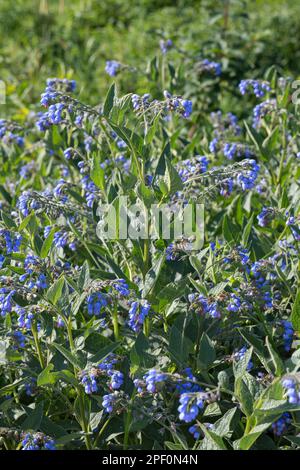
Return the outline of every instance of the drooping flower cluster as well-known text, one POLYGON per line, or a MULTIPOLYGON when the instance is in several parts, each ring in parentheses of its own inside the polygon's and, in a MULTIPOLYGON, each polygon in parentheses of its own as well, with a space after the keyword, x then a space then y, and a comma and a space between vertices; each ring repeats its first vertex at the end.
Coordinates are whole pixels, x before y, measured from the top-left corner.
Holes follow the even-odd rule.
POLYGON ((24 130, 17 124, 13 122, 5 120, 6 119, 0 119, 0 138, 4 144, 9 145, 14 144, 22 148, 24 145, 24 137, 18 134, 24 130))
POLYGON ((291 322, 286 320, 283 320, 282 323, 284 331, 283 334, 284 348, 287 352, 291 350, 293 339, 294 334, 294 330, 291 322))
POLYGON ((184 422, 188 423, 196 419, 200 411, 200 410, 204 408, 204 402, 202 396, 198 394, 182 393, 179 399, 180 404, 178 408, 179 414, 179 419, 184 422))
POLYGON ((276 100, 272 99, 269 99, 257 105, 253 110, 253 126, 254 128, 258 128, 260 127, 262 122, 262 118, 276 110, 276 100))
POLYGON ((208 168, 209 162, 206 156, 195 156, 195 157, 181 161, 177 166, 178 173, 184 183, 186 181, 190 178, 206 172, 208 168))
POLYGON ((129 317, 128 324, 131 329, 135 332, 139 332, 143 325, 145 320, 148 315, 150 311, 151 306, 149 302, 147 300, 143 299, 140 301, 133 301, 130 306, 129 313, 129 317))
POLYGON ((214 61, 210 61, 209 59, 205 59, 200 62, 197 63, 196 66, 197 71, 201 73, 207 72, 213 74, 217 76, 220 76, 222 72, 222 64, 214 61))
POLYGON ((101 314, 103 307, 106 307, 108 303, 107 298, 104 294, 100 292, 96 292, 89 295, 87 299, 87 304, 88 314, 90 315, 94 315, 98 316, 101 314))
POLYGON ((286 412, 276 421, 272 424, 272 430, 275 435, 279 437, 283 435, 287 432, 289 426, 292 421, 292 419, 290 414, 286 412))
POLYGON ((109 383, 105 384, 112 390, 118 390, 122 385, 124 381, 124 374, 120 371, 116 370, 114 367, 118 360, 114 354, 110 354, 107 358, 100 362, 97 367, 94 367, 89 370, 86 370, 81 373, 81 382, 85 389, 85 393, 90 394, 98 392, 101 384, 100 382, 101 378, 109 379, 109 383))
POLYGON ((173 41, 170 39, 163 40, 163 39, 159 41, 160 48, 163 54, 165 54, 171 49, 173 45, 173 41))
POLYGON ((265 93, 270 91, 271 89, 270 85, 268 82, 259 80, 248 79, 246 80, 242 80, 239 85, 239 88, 242 95, 245 95, 249 90, 252 91, 257 98, 261 98, 265 96, 265 93))
POLYGON ((106 63, 105 69, 106 73, 112 77, 114 77, 119 73, 121 72, 122 68, 123 68, 121 63, 115 60, 108 60, 106 63))
POLYGON ((198 313, 203 316, 207 315, 213 318, 220 318, 221 314, 217 301, 214 301, 211 299, 206 298, 203 294, 198 294, 192 293, 194 294, 190 294, 188 298, 190 303, 190 308, 198 313))
POLYGON ((2 240, 3 238, 5 249, 7 254, 10 254, 14 252, 18 252, 20 249, 21 244, 22 240, 22 236, 18 233, 15 233, 10 231, 6 229, 0 229, 0 248, 2 244, 2 240))
POLYGON ((22 436, 22 450, 56 450, 56 445, 54 440, 50 437, 40 432, 33 433, 29 432, 22 436))
POLYGON ((289 403, 297 405, 300 404, 300 393, 299 384, 296 378, 290 377, 282 379, 282 384, 285 389, 285 392, 289 403))
POLYGON ((260 213, 257 217, 259 226, 264 227, 268 226, 275 216, 275 212, 273 208, 269 207, 264 207, 260 213))

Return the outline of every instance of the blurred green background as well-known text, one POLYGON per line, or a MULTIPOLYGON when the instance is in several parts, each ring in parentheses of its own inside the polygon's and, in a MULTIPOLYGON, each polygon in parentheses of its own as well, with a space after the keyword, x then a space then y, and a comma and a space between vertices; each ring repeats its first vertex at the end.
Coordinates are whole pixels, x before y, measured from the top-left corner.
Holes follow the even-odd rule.
MULTIPOLYGON (((231 80, 262 75, 274 63, 279 70, 296 78, 300 72, 300 2, 273 0, 113 0, 106 1, 84 0, 0 0, 0 77, 7 85, 7 106, 1 108, 1 113, 15 112, 19 115, 26 114, 31 104, 37 102, 46 78, 56 76, 77 79, 81 98, 94 105, 103 97, 111 80, 104 72, 106 59, 115 59, 127 64, 144 68, 159 51, 159 39, 171 38, 177 46, 187 51, 220 61, 227 66, 231 80)), ((142 74, 124 74, 118 80, 121 91, 147 92, 147 83, 142 74)))

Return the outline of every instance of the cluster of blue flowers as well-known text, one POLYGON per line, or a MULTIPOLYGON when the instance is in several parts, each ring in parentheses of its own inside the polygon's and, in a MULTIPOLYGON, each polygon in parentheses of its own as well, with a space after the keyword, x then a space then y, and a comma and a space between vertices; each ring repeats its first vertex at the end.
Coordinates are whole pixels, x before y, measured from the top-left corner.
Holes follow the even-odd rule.
POLYGON ((295 241, 300 241, 300 227, 299 223, 294 216, 289 216, 287 220, 286 225, 289 226, 295 241))
MULTIPOLYGON (((14 233, 6 229, 0 229, 0 237, 3 237, 5 244, 6 253, 9 254, 16 252, 18 252, 20 249, 21 244, 22 240, 22 236, 18 233, 14 233)), ((0 238, 0 242, 1 244, 1 240, 0 238)))
POLYGON ((20 147, 24 147, 24 137, 16 133, 16 132, 20 131, 20 127, 4 119, 0 119, 0 139, 6 144, 15 144, 20 147))
POLYGON ((33 160, 29 162, 21 167, 19 171, 19 176, 20 174, 21 178, 28 179, 33 173, 36 169, 37 167, 36 162, 33 160))
POLYGON ((178 173, 184 183, 186 181, 190 178, 197 175, 205 173, 208 169, 209 161, 206 156, 195 156, 195 157, 181 161, 177 166, 178 173))
POLYGON ((92 207, 94 202, 96 199, 98 194, 98 190, 96 186, 90 178, 87 175, 82 178, 81 183, 83 189, 85 193, 85 197, 87 205, 90 209, 92 207))
POLYGON ((168 111, 175 111, 185 118, 189 118, 192 113, 192 101, 181 98, 176 96, 172 96, 169 92, 165 90, 164 92, 164 96, 166 101, 166 106, 168 111))
POLYGON ((273 208, 269 207, 264 207, 260 213, 257 217, 259 226, 264 227, 268 226, 275 216, 275 212, 273 208))
POLYGON ((56 446, 55 441, 50 437, 40 432, 34 433, 27 432, 22 438, 22 450, 56 450, 56 446))
POLYGON ((265 93, 271 91, 271 88, 269 83, 265 81, 249 79, 245 80, 242 80, 239 85, 239 88, 242 95, 246 95, 247 91, 251 90, 257 98, 261 98, 265 96, 265 93))
POLYGON ((235 158, 244 158, 249 159, 253 157, 254 155, 253 151, 246 145, 236 142, 227 142, 223 140, 223 137, 214 137, 212 141, 210 142, 209 147, 210 152, 216 154, 221 150, 223 154, 228 160, 232 160, 235 158))
POLYGON ((273 99, 269 99, 257 105, 253 110, 253 126, 254 128, 258 128, 260 127, 262 118, 276 110, 276 100, 273 99))
POLYGON ((178 259, 179 255, 179 253, 177 249, 176 250, 176 246, 174 243, 170 243, 167 247, 165 253, 167 262, 168 261, 174 261, 178 259))
POLYGON ((286 433, 290 424, 292 421, 291 415, 290 414, 286 412, 276 421, 272 424, 271 428, 275 435, 279 437, 286 433))
POLYGON ((118 361, 117 357, 113 354, 109 354, 107 358, 102 361, 98 366, 93 368, 88 371, 83 371, 81 375, 81 382, 85 389, 85 393, 90 394, 95 393, 99 391, 99 386, 98 379, 104 376, 104 377, 109 378, 110 381, 108 385, 111 390, 118 390, 122 385, 124 381, 124 374, 119 371, 114 369, 115 365, 118 361))
POLYGON ((32 397, 36 395, 37 393, 37 382, 36 378, 32 377, 31 376, 27 382, 26 382, 24 386, 25 388, 25 392, 27 396, 32 397))
POLYGON ((123 68, 121 63, 115 60, 107 60, 106 63, 105 69, 106 73, 112 77, 115 77, 122 69, 123 68))
MULTIPOLYGON (((141 96, 137 94, 133 94, 131 97, 131 99, 134 111, 143 111, 147 110, 150 106, 151 105, 150 96, 152 96, 148 93, 145 93, 145 94, 141 96)), ((154 104, 156 103, 155 101, 154 104)))
POLYGON ((11 313, 13 305, 13 297, 16 291, 14 290, 10 290, 4 287, 0 287, 0 314, 3 318, 4 317, 9 313, 11 313))
POLYGON ((119 397, 119 393, 118 392, 114 392, 103 396, 102 403, 102 405, 105 411, 110 414, 111 413, 114 411, 114 408, 119 397))
POLYGON ((94 393, 98 391, 97 376, 97 371, 98 370, 94 369, 92 370, 84 373, 81 379, 81 383, 84 387, 85 393, 90 394, 94 393))
POLYGON ((19 327, 25 329, 30 330, 32 326, 33 318, 34 320, 34 315, 32 312, 28 311, 24 308, 19 306, 16 306, 16 312, 18 316, 18 318, 17 322, 19 327))
POLYGON ((139 332, 141 329, 144 323, 145 319, 148 315, 150 311, 151 306, 149 302, 147 300, 143 299, 140 301, 133 301, 130 306, 129 313, 129 317, 128 324, 131 329, 135 332, 139 332))
POLYGON ((60 91, 69 92, 74 92, 76 88, 76 82, 75 80, 71 80, 64 78, 65 79, 53 78, 48 78, 46 82, 46 88, 45 92, 48 92, 56 90, 60 91))
POLYGON ((247 159, 242 162, 245 162, 245 166, 249 164, 249 168, 245 171, 241 172, 237 175, 237 185, 240 186, 243 191, 253 188, 257 179, 260 168, 260 167, 255 160, 251 159, 247 159))
POLYGON ((182 375, 184 375, 188 381, 184 380, 186 379, 181 379, 177 381, 176 385, 176 389, 179 393, 180 394, 184 393, 191 392, 193 393, 202 391, 201 387, 197 383, 197 378, 194 376, 191 368, 185 368, 183 371, 182 375))
POLYGON ((293 339, 294 334, 294 330, 291 322, 286 320, 283 320, 282 323, 284 331, 283 334, 284 348, 287 352, 291 350, 293 339))
POLYGON ((213 74, 217 76, 220 76, 222 72, 222 64, 214 61, 210 61, 209 59, 205 59, 195 65, 197 66, 197 70, 203 73, 204 72, 212 73, 213 74))
POLYGON ((48 79, 45 91, 42 93, 40 102, 43 107, 49 108, 47 112, 39 114, 36 123, 38 130, 44 132, 53 125, 56 125, 62 122, 63 118, 63 113, 66 111, 72 112, 73 108, 72 105, 68 104, 65 97, 60 93, 67 93, 75 91, 76 86, 76 82, 74 80, 60 79, 55 78, 51 79, 48 79), (60 101, 56 102, 55 101, 60 99, 60 101))
POLYGON ((112 287, 120 296, 125 297, 129 296, 130 292, 130 290, 127 283, 124 279, 119 279, 117 280, 112 282, 112 287))
POLYGON ((219 110, 211 113, 210 116, 213 125, 214 131, 214 135, 219 138, 227 134, 237 136, 241 135, 242 129, 238 123, 238 119, 236 115, 230 112, 224 114, 219 110))
POLYGON ((163 40, 163 39, 159 41, 160 48, 162 53, 165 54, 167 53, 169 49, 171 49, 173 45, 173 41, 170 39, 163 40))
MULTIPOLYGON (((191 435, 192 434, 195 440, 197 440, 204 435, 203 432, 198 424, 194 424, 193 426, 189 427, 189 431, 191 435)), ((209 430, 213 431, 215 428, 214 424, 210 423, 203 423, 204 426, 209 430)))
POLYGON ((200 411, 200 410, 204 408, 204 402, 202 396, 196 393, 195 394, 187 393, 182 393, 179 399, 180 404, 178 408, 179 414, 179 419, 184 422, 188 423, 196 419, 200 411))
POLYGON ((106 307, 108 304, 107 298, 104 294, 100 292, 96 292, 89 295, 87 299, 87 306, 88 314, 91 315, 99 316, 102 312, 103 307, 106 307))
POLYGON ((221 318, 221 313, 217 302, 205 297, 203 294, 198 294, 192 293, 194 294, 189 294, 188 298, 190 303, 190 307, 194 310, 201 315, 207 315, 213 318, 221 318))
POLYGON ((20 331, 14 331, 11 333, 12 343, 13 343, 12 347, 16 350, 25 348, 26 342, 26 338, 22 332, 20 331))
MULTIPOLYGON (((146 386, 146 390, 150 393, 156 393, 157 391, 157 384, 162 383, 163 383, 167 380, 168 376, 165 374, 161 372, 154 369, 151 369, 145 374, 143 378, 145 382, 146 386)), ((139 382, 135 382, 136 385, 139 382)))
POLYGON ((48 286, 46 275, 44 272, 40 272, 44 269, 42 261, 36 256, 29 253, 25 258, 23 266, 25 271, 25 273, 19 276, 19 281, 25 285, 29 289, 38 289, 36 290, 46 289, 48 286))
POLYGON ((300 393, 299 384, 296 379, 297 378, 293 378, 289 377, 291 378, 286 378, 282 380, 282 384, 285 389, 286 389, 286 393, 288 400, 290 404, 296 405, 300 404, 300 393))
MULTIPOLYGON (((55 232, 53 240, 54 245, 58 248, 63 248, 67 246, 69 247, 71 251, 75 251, 77 247, 75 239, 73 234, 65 230, 63 231, 59 231, 55 232)), ((44 233, 46 238, 47 231, 52 228, 53 227, 46 227, 45 230, 48 230, 44 233)))

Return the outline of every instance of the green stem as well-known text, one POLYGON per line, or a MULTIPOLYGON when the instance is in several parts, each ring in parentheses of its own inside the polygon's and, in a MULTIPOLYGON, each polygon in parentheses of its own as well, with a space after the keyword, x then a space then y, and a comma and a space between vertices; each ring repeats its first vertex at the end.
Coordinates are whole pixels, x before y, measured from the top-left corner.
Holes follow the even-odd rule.
POLYGON ((33 322, 32 327, 31 327, 34 340, 35 346, 39 360, 41 368, 44 369, 45 367, 44 359, 42 353, 40 343, 38 336, 38 332, 37 331, 35 322, 33 322))
MULTIPOLYGON (((84 405, 84 397, 83 392, 80 387, 76 386, 76 391, 78 395, 80 412, 81 422, 81 426, 85 436, 85 442, 87 450, 92 450, 92 445, 91 440, 89 434, 89 428, 88 424, 86 420, 84 405)), ((66 324, 71 353, 75 353, 75 346, 72 333, 72 326, 71 319, 64 317, 64 320, 66 324)), ((74 374, 76 378, 78 370, 74 365, 74 374)))
POLYGON ((84 431, 85 438, 85 442, 87 450, 92 450, 92 445, 89 433, 89 426, 86 420, 84 405, 84 396, 81 394, 83 393, 79 387, 77 390, 79 399, 79 403, 81 419, 82 423, 81 423, 83 431, 84 431))
POLYGON ((124 439, 124 443, 123 448, 125 451, 128 447, 129 435, 129 431, 131 419, 131 408, 127 413, 126 415, 125 422, 124 439))
POLYGON ((144 324, 143 328, 145 336, 148 337, 150 336, 150 329, 151 325, 150 320, 149 318, 146 318, 144 322, 144 324))
POLYGON ((75 351, 75 347, 73 339, 72 330, 71 320, 69 319, 64 318, 66 324, 68 337, 71 351, 73 353, 75 351))
POLYGON ((119 339, 119 332, 118 315, 118 306, 116 302, 113 309, 113 313, 112 318, 113 322, 114 336, 116 341, 120 340, 119 339))
POLYGON ((103 433, 111 420, 111 418, 110 418, 108 419, 107 419, 102 427, 99 432, 94 442, 94 447, 95 449, 98 444, 98 442, 103 433))

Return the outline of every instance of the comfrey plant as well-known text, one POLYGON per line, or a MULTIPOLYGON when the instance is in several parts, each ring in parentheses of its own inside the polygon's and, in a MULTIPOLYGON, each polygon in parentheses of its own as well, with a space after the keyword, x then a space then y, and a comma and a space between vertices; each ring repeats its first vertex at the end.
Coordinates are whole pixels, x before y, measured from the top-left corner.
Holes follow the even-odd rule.
POLYGON ((230 62, 214 60, 200 59, 174 45, 169 39, 162 39, 157 56, 139 79, 141 72, 114 60, 107 61, 106 72, 120 83, 111 85, 105 97, 96 98, 97 106, 84 103, 73 79, 49 78, 39 106, 19 124, 9 120, 1 120, 0 245, 0 305, 1 385, 0 389, 1 423, 7 430, 0 445, 9 449, 39 450, 66 449, 133 449, 162 448, 228 449, 296 448, 299 423, 299 339, 300 323, 299 258, 300 222, 298 115, 289 94, 290 81, 277 83, 276 75, 231 83, 230 62), (183 208, 204 205, 203 224, 198 224, 196 214, 178 222, 183 208), (134 74, 129 93, 122 96, 126 69, 134 74), (225 82, 228 86, 226 104, 219 92, 225 82), (158 213, 157 218, 146 217, 153 205, 158 213), (168 211, 167 226, 163 226, 163 211, 168 211))

